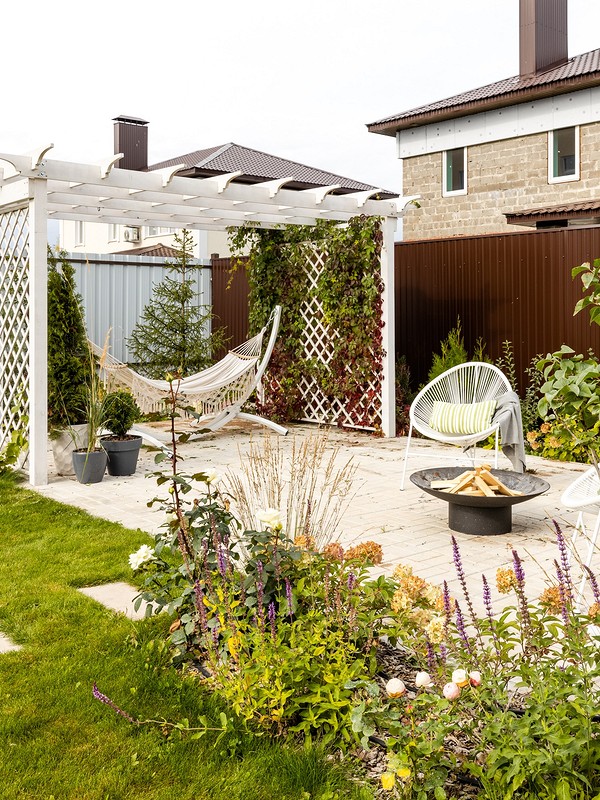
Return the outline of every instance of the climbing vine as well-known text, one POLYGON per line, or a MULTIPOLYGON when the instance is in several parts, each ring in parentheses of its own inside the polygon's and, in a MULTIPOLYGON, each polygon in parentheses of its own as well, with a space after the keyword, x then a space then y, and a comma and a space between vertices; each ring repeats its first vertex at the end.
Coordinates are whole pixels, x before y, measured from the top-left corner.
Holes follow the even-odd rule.
POLYGON ((250 325, 254 332, 265 324, 274 305, 282 304, 282 318, 280 331, 269 367, 269 386, 262 412, 275 419, 286 420, 302 417, 303 403, 300 382, 303 377, 314 378, 329 401, 338 400, 357 426, 372 426, 372 405, 381 383, 384 351, 382 332, 382 282, 380 268, 382 236, 379 218, 360 216, 352 218, 346 225, 324 221, 314 226, 292 226, 271 230, 247 226, 230 231, 230 245, 236 262, 247 256, 246 266, 250 289, 250 325), (339 334, 333 338, 333 355, 328 363, 307 356, 303 345, 304 323, 301 310, 310 292, 314 292, 323 309, 323 322, 339 334), (313 289, 306 270, 307 251, 315 248, 325 254, 323 269, 313 289))

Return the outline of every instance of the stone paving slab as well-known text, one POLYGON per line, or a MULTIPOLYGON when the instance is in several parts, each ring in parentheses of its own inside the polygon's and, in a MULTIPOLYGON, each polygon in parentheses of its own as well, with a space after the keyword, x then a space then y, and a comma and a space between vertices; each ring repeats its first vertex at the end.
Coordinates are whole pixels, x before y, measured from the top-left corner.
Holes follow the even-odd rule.
POLYGON ((22 649, 20 645, 13 643, 11 639, 7 636, 1 633, 0 634, 0 654, 16 651, 22 649))
POLYGON ((139 589, 124 582, 115 582, 108 584, 80 588, 79 591, 83 594, 98 602, 113 611, 124 614, 129 618, 135 620, 144 619, 147 603, 142 603, 137 611, 134 606, 134 599, 139 593, 139 589))
MULTIPOLYGON (((400 491, 406 438, 384 439, 367 434, 333 428, 326 431, 328 452, 337 450, 336 464, 343 465, 352 457, 357 467, 355 484, 357 492, 340 524, 340 542, 347 545, 370 539, 381 543, 384 553, 382 571, 390 573, 396 564, 403 562, 431 581, 448 580, 451 586, 456 586, 447 504, 418 489, 407 477, 405 489, 400 491)), ((522 556, 528 581, 538 586, 552 569, 552 561, 557 556, 553 520, 558 520, 568 535, 577 515, 561 506, 560 497, 569 484, 586 469, 585 465, 550 461, 529 456, 528 469, 550 484, 550 491, 513 507, 513 530, 509 534, 486 536, 455 533, 467 576, 480 586, 483 571, 492 584, 496 568, 511 564, 511 548, 516 548, 522 556)), ((164 519, 156 507, 147 508, 148 501, 155 496, 165 495, 165 487, 157 487, 151 473, 156 470, 153 453, 143 448, 136 475, 124 478, 106 476, 100 484, 83 486, 73 478, 63 478, 51 472, 49 485, 38 488, 42 494, 84 509, 95 515, 152 533, 158 530, 164 519)), ((240 469, 240 459, 247 454, 251 443, 259 444, 265 436, 275 437, 284 454, 289 457, 293 444, 317 433, 316 425, 291 425, 288 437, 280 437, 253 423, 236 422, 217 432, 179 446, 182 472, 192 473, 211 467, 221 474, 240 469)), ((449 456, 455 458, 455 463, 469 465, 458 449, 425 440, 413 440, 407 475, 435 464, 450 465, 449 456)), ((510 462, 501 454, 498 468, 511 469, 510 462)), ((484 460, 485 452, 479 450, 479 463, 484 460)), ((153 433, 166 427, 151 426, 153 433)), ((160 468, 169 469, 165 461, 160 468)))

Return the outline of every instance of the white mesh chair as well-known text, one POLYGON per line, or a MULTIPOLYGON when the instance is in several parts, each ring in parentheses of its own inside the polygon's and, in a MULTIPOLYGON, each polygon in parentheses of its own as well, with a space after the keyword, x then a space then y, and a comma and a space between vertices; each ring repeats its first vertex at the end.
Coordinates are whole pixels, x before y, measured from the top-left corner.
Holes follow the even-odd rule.
MULTIPOLYGON (((570 484, 561 497, 561 504, 571 510, 578 510, 578 515, 571 542, 571 560, 575 551, 578 539, 583 536, 588 544, 586 556, 581 562, 582 566, 590 569, 600 529, 600 478, 595 467, 591 467, 570 484), (597 513, 591 534, 585 524, 584 516, 585 512, 597 513)), ((582 602, 588 575, 584 567, 575 602, 575 609, 579 612, 582 602)))
POLYGON ((476 452, 475 445, 495 433, 495 468, 498 462, 499 425, 491 420, 491 413, 486 416, 484 407, 474 405, 496 400, 505 393, 512 391, 509 381, 499 368, 492 364, 484 362, 467 362, 454 367, 439 375, 418 393, 411 405, 409 415, 410 422, 401 485, 404 490, 407 465, 413 429, 429 439, 458 446, 466 450, 473 448, 471 457, 474 465, 476 452), (432 426, 432 417, 439 412, 441 404, 451 404, 444 406, 450 415, 470 417, 458 426, 464 432, 458 433, 446 433, 432 426), (482 413, 470 414, 470 410, 478 413, 481 408, 482 413))

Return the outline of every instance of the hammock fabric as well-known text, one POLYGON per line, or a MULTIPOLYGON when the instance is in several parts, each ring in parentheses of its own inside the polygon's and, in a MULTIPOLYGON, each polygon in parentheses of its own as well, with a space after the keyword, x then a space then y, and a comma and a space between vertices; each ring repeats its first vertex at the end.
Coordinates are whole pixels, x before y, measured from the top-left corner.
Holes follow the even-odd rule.
MULTIPOLYGON (((192 406, 196 411, 204 416, 211 416, 219 413, 233 405, 246 401, 257 383, 257 367, 261 353, 265 327, 259 334, 228 352, 224 358, 209 368, 180 380, 178 387, 178 394, 182 405, 192 406)), ((101 372, 106 388, 110 391, 121 388, 131 391, 143 413, 162 412, 165 408, 164 401, 169 392, 169 383, 164 380, 155 380, 147 378, 109 355, 105 355, 101 372)), ((102 350, 92 342, 91 347, 98 356, 102 350)))

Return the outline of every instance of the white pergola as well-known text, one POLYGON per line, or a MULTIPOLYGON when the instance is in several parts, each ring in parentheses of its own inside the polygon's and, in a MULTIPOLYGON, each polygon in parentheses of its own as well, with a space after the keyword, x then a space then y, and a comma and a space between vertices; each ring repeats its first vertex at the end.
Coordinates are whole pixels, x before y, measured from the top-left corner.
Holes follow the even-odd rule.
POLYGON ((290 224, 313 225, 319 220, 332 220, 342 223, 359 214, 382 217, 383 243, 381 258, 385 360, 383 372, 382 425, 384 436, 395 436, 394 259, 394 235, 398 219, 412 198, 374 200, 380 189, 335 196, 336 185, 300 191, 285 189, 292 177, 253 184, 235 183, 241 172, 201 179, 180 177, 176 174, 185 164, 150 172, 117 169, 120 153, 94 165, 48 159, 52 144, 35 152, 19 155, 0 153, 0 371, 0 450, 25 415, 29 417, 29 480, 33 486, 47 483, 47 233, 49 220, 79 220, 85 222, 130 225, 158 225, 175 229, 221 229, 248 224, 269 228, 290 224))

